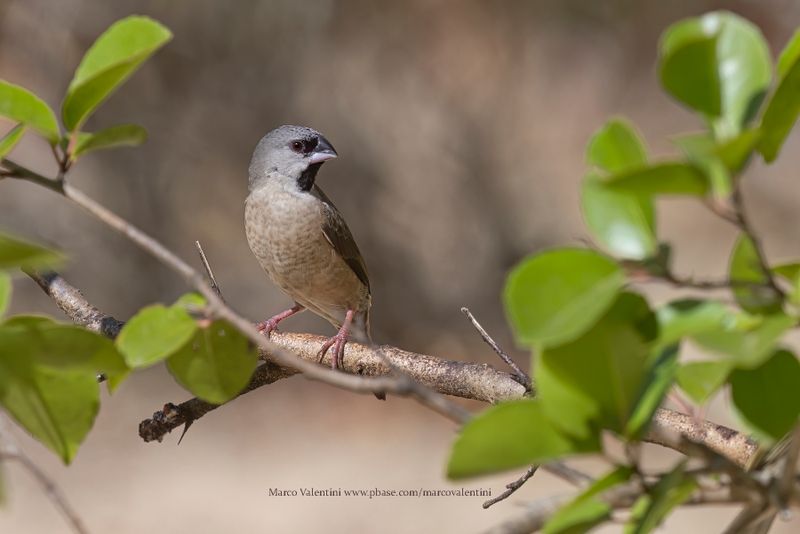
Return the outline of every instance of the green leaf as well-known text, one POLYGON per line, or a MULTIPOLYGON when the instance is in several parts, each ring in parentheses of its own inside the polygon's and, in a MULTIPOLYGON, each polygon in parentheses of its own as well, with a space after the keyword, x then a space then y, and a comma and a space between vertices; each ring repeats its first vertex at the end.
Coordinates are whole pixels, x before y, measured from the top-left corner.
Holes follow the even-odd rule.
POLYGON ((544 415, 538 400, 525 399, 502 403, 487 409, 465 424, 453 446, 448 464, 447 477, 455 479, 501 471, 520 466, 543 462, 569 454, 597 451, 600 445, 595 436, 581 441, 562 434, 544 415))
POLYGON ((733 363, 728 361, 698 361, 684 364, 677 371, 677 382, 681 389, 697 404, 703 404, 725 383, 733 367, 733 363))
POLYGON ((604 428, 623 433, 629 418, 641 396, 648 378, 651 343, 657 336, 656 320, 642 296, 630 293, 622 293, 609 311, 592 328, 577 339, 567 344, 545 349, 541 354, 535 369, 539 397, 542 401, 544 411, 553 422, 571 435, 582 437, 587 434, 587 425, 594 421, 604 428))
POLYGON ((12 285, 10 275, 0 270, 0 319, 5 314, 10 304, 12 289, 12 285))
POLYGON ((0 141, 0 161, 8 154, 9 154, 20 140, 25 132, 26 124, 20 123, 9 131, 0 141))
POLYGON ((800 396, 787 393, 800 391, 800 364, 794 354, 786 350, 778 350, 761 365, 752 369, 738 369, 732 372, 730 377, 732 400, 738 411, 749 427, 759 435, 773 441, 778 441, 794 427, 800 414, 800 396))
POLYGON ((190 292, 181 296, 175 301, 174 306, 179 306, 190 312, 196 311, 204 308, 208 305, 206 299, 201 295, 194 292, 190 292))
POLYGON ((683 20, 669 27, 662 37, 660 74, 662 83, 667 91, 684 104, 710 118, 717 137, 723 139, 735 136, 754 117, 771 81, 771 61, 767 44, 759 29, 748 21, 730 12, 718 11, 695 18, 683 20))
POLYGON ((140 65, 167 42, 171 39, 172 35, 169 30, 159 23, 149 18, 141 16, 130 16, 115 23, 98 38, 82 59, 69 86, 62 108, 62 114, 65 126, 70 131, 77 130, 96 109, 107 98, 137 70, 140 65))
POLYGON ((719 302, 710 300, 683 299, 671 302, 658 309, 656 313, 659 325, 659 346, 664 347, 671 345, 680 341, 685 337, 704 332, 718 330, 732 324, 734 314, 719 302))
POLYGON ((607 257, 589 250, 565 248, 552 250, 532 256, 526 259, 512 271, 507 280, 504 292, 505 308, 519 342, 525 345, 551 346, 572 340, 588 329, 612 305, 625 281, 624 273, 614 261, 607 257))
POLYGON ((744 168, 750 160, 761 138, 761 132, 757 129, 746 129, 737 136, 722 142, 717 142, 710 133, 706 133, 685 135, 674 139, 674 143, 682 150, 692 164, 703 170, 716 198, 726 198, 732 193, 732 175, 738 175, 744 168))
POLYGON ((93 377, 99 372, 111 376, 127 372, 127 367, 111 341, 105 337, 76 325, 58 323, 47 317, 18 315, 11 318, 0 324, 0 357, 11 355, 23 356, 38 366, 51 368, 55 370, 79 371, 93 377))
POLYGON ((791 289, 788 295, 789 301, 797 305, 800 305, 800 263, 795 262, 776 266, 771 269, 774 274, 783 278, 791 284, 791 289))
POLYGON ((743 282, 752 282, 752 285, 736 286, 732 291, 737 302, 744 310, 756 314, 770 314, 778 312, 782 309, 781 295, 768 284, 768 277, 762 268, 755 246, 751 239, 743 233, 737 241, 732 252, 729 267, 729 279, 738 283, 743 282))
POLYGON ((53 145, 57 143, 60 136, 59 129, 55 115, 48 105, 33 93, 19 86, 0 80, 0 115, 8 118, 16 122, 24 124, 36 130, 53 145))
POLYGON ((678 346, 674 345, 661 351, 649 367, 645 380, 627 423, 624 435, 630 439, 637 440, 641 438, 647 430, 655 412, 661 405, 665 396, 674 383, 679 366, 678 359, 678 346))
POLYGON ((635 505, 630 522, 625 529, 625 534, 645 534, 654 530, 673 509, 688 499, 697 487, 696 481, 684 472, 685 462, 682 462, 668 474, 662 477, 650 493, 641 497, 641 501, 635 505))
POLYGON ((0 403, 16 421, 34 437, 56 453, 66 464, 70 463, 91 427, 99 407, 99 388, 95 377, 89 373, 38 366, 24 356, 3 351, 0 355, 0 403))
POLYGON ((147 133, 145 129, 140 126, 131 124, 123 124, 104 129, 94 133, 79 135, 75 149, 72 155, 73 160, 86 153, 97 150, 115 148, 125 146, 137 146, 143 143, 147 137, 147 133))
POLYGON ((192 339, 167 359, 167 367, 178 382, 193 394, 211 403, 221 404, 238 395, 248 383, 257 363, 257 351, 252 347, 247 339, 228 323, 218 319, 207 327, 199 328, 192 339))
POLYGON ((611 488, 627 482, 633 474, 633 469, 627 466, 621 466, 594 482, 571 502, 563 507, 553 514, 541 530, 545 534, 578 534, 586 532, 610 518, 611 514, 611 508, 607 503, 595 498, 611 488))
POLYGON ((0 269, 19 268, 32 268, 51 267, 56 266, 63 262, 64 258, 60 253, 11 236, 0 232, 0 269))
POLYGON ((645 146, 640 137, 629 122, 621 119, 612 119, 593 135, 589 142, 587 153, 587 160, 590 165, 594 165, 606 171, 613 172, 618 172, 633 166, 641 166, 647 164, 647 154, 645 146))
POLYGON ((722 355, 728 356, 731 362, 738 367, 751 368, 758 366, 767 358, 783 334, 795 324, 795 319, 784 314, 775 314, 764 318, 748 328, 740 328, 736 326, 729 326, 692 335, 695 342, 703 348, 722 355))
POLYGON ((644 196, 665 195, 678 195, 705 196, 709 189, 708 181, 702 171, 694 166, 685 163, 665 162, 624 171, 611 176, 606 179, 609 187, 644 196))
POLYGON ((778 62, 778 69, 779 81, 777 87, 767 103, 760 126, 763 136, 758 148, 767 163, 775 160, 797 119, 800 114, 800 32, 796 32, 782 52, 778 62))
POLYGON ((581 193, 582 210, 587 226, 592 232, 597 241, 615 255, 624 259, 641 260, 651 257, 656 253, 658 246, 655 230, 655 220, 652 200, 626 191, 612 188, 597 176, 590 174, 584 180, 581 193))
POLYGON ((182 307, 178 306, 166 307, 159 304, 144 308, 126 323, 116 340, 116 346, 123 355, 127 364, 132 368, 140 368, 153 365, 175 353, 185 345, 194 335, 198 328, 196 323, 182 307))

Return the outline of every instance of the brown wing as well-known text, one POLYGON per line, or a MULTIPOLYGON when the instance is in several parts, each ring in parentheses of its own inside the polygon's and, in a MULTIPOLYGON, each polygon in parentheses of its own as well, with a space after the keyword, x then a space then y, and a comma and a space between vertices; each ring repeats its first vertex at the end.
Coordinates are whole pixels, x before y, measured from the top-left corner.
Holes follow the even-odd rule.
POLYGON ((314 185, 310 192, 325 205, 325 220, 323 224, 323 233, 326 239, 353 271, 361 282, 370 290, 370 286, 366 266, 362 256, 352 235, 345 221, 333 203, 318 186, 314 185))

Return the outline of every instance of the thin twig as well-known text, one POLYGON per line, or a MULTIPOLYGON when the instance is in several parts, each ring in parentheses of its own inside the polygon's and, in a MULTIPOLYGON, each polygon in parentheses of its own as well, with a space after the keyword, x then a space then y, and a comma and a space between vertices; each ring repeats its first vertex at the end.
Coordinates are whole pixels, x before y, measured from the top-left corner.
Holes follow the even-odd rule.
POLYGON ((769 287, 779 296, 785 300, 785 292, 779 287, 771 270, 760 238, 754 230, 746 211, 742 194, 738 184, 734 188, 731 196, 731 200, 740 229, 752 242, 758 261, 759 267, 762 272, 769 287))
POLYGON ((217 282, 210 265, 199 240, 196 240, 195 243, 197 249, 203 265, 206 271, 211 286, 221 300, 225 301, 219 285, 217 282))
POLYGON ((240 315, 227 305, 207 283, 201 274, 159 242, 68 183, 47 178, 8 160, 3 160, 3 164, 15 173, 14 177, 30 181, 59 193, 69 199, 109 227, 121 233, 155 258, 180 275, 205 298, 211 311, 216 317, 226 320, 258 347, 269 354, 276 363, 302 372, 305 377, 355 392, 366 393, 388 393, 415 398, 457 422, 462 422, 463 408, 433 392, 426 392, 423 399, 421 387, 410 387, 405 381, 387 377, 364 378, 331 370, 316 363, 303 360, 261 334, 251 322, 240 315))
POLYGON ((495 497, 486 501, 481 506, 486 509, 499 502, 509 497, 527 482, 531 478, 532 478, 538 469, 539 465, 531 465, 522 476, 506 485, 507 490, 495 497))
POLYGON ((465 314, 481 337, 506 364, 513 370, 521 385, 525 386, 527 392, 532 392, 532 382, 530 376, 522 370, 488 333, 477 320, 467 307, 462 307, 461 312, 465 314))
MULTIPOLYGON (((512 375, 497 370, 487 365, 445 360, 384 345, 382 349, 392 362, 422 384, 441 393, 490 403, 526 397, 525 389, 512 375)), ((746 466, 757 449, 756 443, 745 435, 727 427, 707 421, 698 422, 683 414, 665 409, 658 409, 652 421, 650 429, 643 439, 686 453, 686 441, 701 443, 740 466, 746 466)), ((103 314, 98 318, 86 310, 96 310, 78 291, 58 275, 48 278, 57 288, 41 286, 71 319, 85 326, 110 336, 112 332, 106 329, 99 329, 99 325, 121 323, 113 317, 103 314), (92 316, 95 320, 84 322, 87 316, 92 316)), ((383 362, 376 357, 372 349, 356 343, 348 343, 345 348, 344 370, 370 377, 388 372, 383 362)), ((307 361, 317 361, 319 349, 326 338, 309 334, 302 334, 273 332, 272 337, 274 342, 307 361)), ((219 407, 197 399, 193 399, 178 406, 192 409, 195 419, 219 407)), ((180 419, 161 426, 156 439, 186 422, 180 419)), ((571 469, 576 484, 585 476, 571 469)), ((284 368, 285 376, 291 376, 298 371, 284 368)), ((554 464, 547 464, 544 468, 553 471, 554 464)), ((261 386, 272 382, 264 379, 261 386)), ((262 359, 270 355, 262 351, 262 359)), ((563 471, 559 476, 566 478, 563 471)))
POLYGON ((61 490, 53 480, 32 461, 12 439, 9 433, 5 431, 5 424, 0 425, 0 434, 3 438, 0 448, 0 460, 16 461, 39 483, 47 497, 62 514, 74 532, 81 534, 88 534, 88 531, 79 515, 70 504, 61 490))

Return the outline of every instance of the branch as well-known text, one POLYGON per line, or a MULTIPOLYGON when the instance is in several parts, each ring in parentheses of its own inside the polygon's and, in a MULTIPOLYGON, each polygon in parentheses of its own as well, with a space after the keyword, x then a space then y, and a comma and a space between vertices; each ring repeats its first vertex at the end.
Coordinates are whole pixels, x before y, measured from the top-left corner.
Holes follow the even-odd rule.
POLYGON ((10 437, 7 432, 2 432, 4 425, 0 427, 0 435, 4 438, 0 448, 0 460, 16 461, 39 483, 47 497, 62 514, 74 532, 81 534, 89 533, 80 517, 67 500, 64 494, 51 478, 34 463, 10 437))
POLYGON ((303 373, 306 377, 356 392, 389 393, 401 396, 409 396, 436 411, 460 423, 464 421, 467 412, 460 406, 419 384, 401 376, 368 378, 346 374, 298 357, 290 351, 261 334, 253 324, 230 308, 205 281, 202 275, 159 242, 95 201, 84 193, 65 182, 62 178, 55 180, 42 176, 6 159, 1 164, 13 172, 9 177, 27 180, 50 189, 69 199, 100 221, 125 236, 162 263, 180 275, 206 299, 210 310, 216 317, 227 321, 261 350, 267 352, 270 358, 282 366, 292 368, 303 373))
MULTIPOLYGON (((384 345, 383 349, 394 364, 413 378, 441 393, 493 403, 498 401, 518 399, 526 396, 525 388, 511 375, 497 370, 488 365, 445 360, 384 345)), ((737 431, 711 422, 697 422, 689 416, 666 409, 659 409, 644 440, 687 453, 686 440, 702 444, 740 466, 745 466, 758 447, 755 442, 737 431)), ((98 311, 77 290, 56 274, 44 276, 32 273, 33 279, 47 281, 42 287, 71 319, 98 332, 109 334, 100 330, 100 325, 121 322, 98 311), (99 313, 91 322, 82 322, 93 313, 99 313)), ((148 433, 150 440, 158 440, 171 430, 184 424, 188 415, 196 419, 218 407, 197 399, 193 399, 177 406, 180 415, 171 410, 153 419, 164 419, 156 423, 157 432, 148 433)), ((369 347, 355 343, 348 343, 345 350, 344 364, 347 371, 364 375, 379 375, 386 371, 384 363, 369 347)), ((325 338, 312 334, 273 333, 275 343, 287 350, 295 350, 300 357, 315 361, 320 345, 325 338)), ((279 376, 276 370, 262 367, 256 373, 263 373, 263 378, 254 378, 244 393, 296 373, 297 371, 281 368, 285 376, 279 376)))
MULTIPOLYGON (((564 495, 541 499, 525 506, 526 511, 520 515, 489 529, 485 534, 525 534, 540 530, 552 515, 565 505, 573 500, 575 496, 564 495)), ((608 504, 614 509, 629 509, 645 491, 637 480, 611 489, 600 495, 596 498, 608 504)), ((747 502, 747 498, 737 492, 735 486, 712 490, 699 489, 682 505, 733 504, 747 502)))
POLYGON ((462 307, 461 310, 468 318, 481 337, 493 350, 513 371, 519 382, 525 387, 528 392, 532 392, 532 383, 531 379, 510 357, 494 340, 477 320, 467 307, 462 307))

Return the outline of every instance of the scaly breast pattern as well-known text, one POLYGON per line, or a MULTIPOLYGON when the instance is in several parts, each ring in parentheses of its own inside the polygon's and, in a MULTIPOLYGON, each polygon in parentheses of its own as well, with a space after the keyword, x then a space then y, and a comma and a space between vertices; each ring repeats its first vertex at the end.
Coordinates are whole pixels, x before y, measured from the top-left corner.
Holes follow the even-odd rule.
POLYGON ((278 187, 265 186, 251 193, 245 204, 245 226, 249 246, 272 281, 293 299, 335 324, 340 323, 347 308, 364 311, 369 307, 369 296, 366 289, 349 267, 335 252, 324 236, 322 230, 323 216, 319 200, 311 196, 283 190, 278 187))

